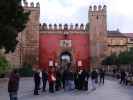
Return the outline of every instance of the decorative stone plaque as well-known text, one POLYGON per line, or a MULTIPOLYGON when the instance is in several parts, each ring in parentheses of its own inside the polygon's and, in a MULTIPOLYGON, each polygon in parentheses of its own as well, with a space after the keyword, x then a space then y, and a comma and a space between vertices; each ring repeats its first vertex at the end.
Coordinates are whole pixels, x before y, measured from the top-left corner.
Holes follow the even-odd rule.
POLYGON ((68 48, 66 47, 71 47, 72 45, 71 40, 61 40, 60 42, 60 46, 63 47, 68 48))

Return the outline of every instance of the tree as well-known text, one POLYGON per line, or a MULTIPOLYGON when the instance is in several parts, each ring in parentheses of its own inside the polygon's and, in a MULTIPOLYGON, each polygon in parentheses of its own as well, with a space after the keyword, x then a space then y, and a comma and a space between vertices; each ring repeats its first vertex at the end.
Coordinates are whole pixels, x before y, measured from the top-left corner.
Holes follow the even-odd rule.
POLYGON ((32 77, 33 76, 33 72, 32 67, 29 63, 29 65, 25 65, 21 68, 19 70, 20 76, 23 77, 32 77))
POLYGON ((126 51, 122 52, 118 55, 113 54, 105 58, 101 63, 103 65, 116 65, 117 67, 117 69, 119 69, 121 65, 127 65, 131 66, 131 69, 133 69, 133 48, 131 48, 130 51, 126 51))
POLYGON ((18 35, 18 33, 23 31, 26 26, 27 20, 28 22, 28 17, 30 13, 29 12, 25 12, 21 4, 22 0, 0 0, 0 49, 5 49, 5 53, 7 53, 11 51, 12 53, 15 50, 17 43, 18 42, 16 38, 18 35))
MULTIPOLYGON (((0 75, 1 75, 4 74, 8 69, 9 71, 9 63, 4 56, 0 56, 0 75)), ((0 77, 1 77, 2 76, 0 76, 0 77)))
POLYGON ((109 56, 102 60, 101 64, 104 65, 113 65, 117 64, 117 58, 116 54, 113 54, 109 56))
POLYGON ((130 51, 126 51, 122 52, 118 55, 118 61, 119 63, 124 65, 133 64, 133 49, 131 47, 130 51))
POLYGON ((108 70, 109 72, 109 67, 112 65, 117 65, 117 70, 119 70, 118 56, 114 53, 112 54, 111 55, 106 57, 106 58, 102 60, 101 64, 104 65, 108 66, 108 70))

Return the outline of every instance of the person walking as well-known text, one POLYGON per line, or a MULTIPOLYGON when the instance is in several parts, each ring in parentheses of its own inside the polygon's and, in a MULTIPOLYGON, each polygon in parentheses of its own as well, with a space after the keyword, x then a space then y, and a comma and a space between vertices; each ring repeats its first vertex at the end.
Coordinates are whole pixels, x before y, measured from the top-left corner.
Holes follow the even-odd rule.
POLYGON ((120 84, 125 84, 125 82, 126 74, 124 70, 121 70, 121 74, 120 79, 121 77, 120 84))
POLYGON ((40 85, 40 80, 41 82, 40 77, 40 72, 36 70, 34 73, 34 75, 33 75, 35 87, 34 88, 34 95, 39 95, 40 85))
POLYGON ((18 93, 19 85, 20 77, 17 71, 17 69, 14 69, 11 73, 9 78, 8 85, 8 91, 10 98, 10 100, 18 100, 18 95, 17 97, 18 93))
POLYGON ((91 77, 92 85, 92 90, 95 90, 96 89, 96 85, 98 76, 98 73, 97 72, 94 68, 91 73, 91 77))
POLYGON ((42 78, 43 88, 43 92, 47 91, 46 90, 46 86, 48 78, 48 74, 46 70, 43 70, 42 73, 42 78))

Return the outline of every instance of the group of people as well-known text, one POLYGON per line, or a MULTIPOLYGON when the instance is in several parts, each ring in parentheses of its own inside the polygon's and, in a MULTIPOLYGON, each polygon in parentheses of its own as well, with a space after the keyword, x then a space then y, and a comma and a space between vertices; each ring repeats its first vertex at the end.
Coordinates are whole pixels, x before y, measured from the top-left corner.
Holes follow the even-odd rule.
MULTIPOLYGON (((92 89, 94 90, 96 89, 96 85, 98 82, 98 75, 99 77, 99 83, 105 84, 104 83, 105 70, 101 69, 98 71, 94 69, 91 72, 85 69, 81 69, 78 71, 74 71, 68 68, 62 72, 60 70, 53 67, 48 71, 44 70, 43 69, 40 75, 40 71, 35 71, 34 74, 34 80, 35 86, 34 91, 34 95, 39 95, 39 91, 41 90, 41 81, 43 85, 42 90, 44 93, 46 90, 46 86, 48 82, 49 84, 49 91, 50 93, 54 93, 56 91, 60 91, 58 90, 64 89, 66 91, 70 91, 75 89, 80 90, 88 90, 88 82, 89 78, 91 78, 92 84, 92 89)), ((20 77, 18 73, 17 69, 14 69, 11 73, 9 79, 8 86, 8 90, 10 98, 10 100, 18 100, 17 93, 18 93, 20 77)))
POLYGON ((120 69, 120 70, 113 69, 113 73, 114 77, 117 77, 115 78, 120 79, 120 82, 119 83, 126 86, 128 85, 130 79, 128 78, 131 78, 133 74, 132 73, 132 72, 125 71, 124 69, 120 69))
POLYGON ((75 71, 71 70, 73 69, 68 68, 62 72, 60 70, 53 67, 48 71, 44 70, 42 70, 41 75, 39 71, 35 71, 34 76, 34 80, 35 86, 34 91, 34 95, 39 95, 39 92, 41 88, 40 87, 41 81, 43 85, 42 91, 45 92, 46 90, 46 84, 49 83, 49 91, 50 93, 54 93, 55 91, 59 91, 60 89, 64 89, 66 91, 70 91, 75 89, 80 90, 86 90, 84 91, 88 90, 88 81, 90 77, 91 79, 92 85, 92 89, 94 90, 96 89, 96 85, 97 83, 104 84, 104 80, 105 72, 103 69, 98 69, 100 70, 93 69, 90 73, 90 71, 86 69, 82 69, 75 71))

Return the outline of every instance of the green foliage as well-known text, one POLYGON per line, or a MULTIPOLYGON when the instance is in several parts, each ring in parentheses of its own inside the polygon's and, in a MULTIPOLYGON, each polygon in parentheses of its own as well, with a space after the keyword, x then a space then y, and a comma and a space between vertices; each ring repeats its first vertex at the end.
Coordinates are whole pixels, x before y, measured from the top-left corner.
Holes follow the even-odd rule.
POLYGON ((120 64, 129 64, 130 63, 129 59, 130 57, 128 53, 129 52, 123 52, 119 54, 118 59, 118 60, 120 64))
POLYGON ((133 49, 130 49, 130 51, 125 51, 121 53, 118 55, 118 59, 119 63, 124 65, 133 64, 133 49))
POLYGON ((111 54, 113 55, 107 57, 102 61, 102 65, 128 65, 133 64, 133 48, 131 48, 130 51, 126 51, 122 52, 117 56, 115 54, 111 54))
POLYGON ((116 54, 113 54, 107 57, 102 61, 102 65, 113 65, 117 64, 117 58, 116 54))
POLYGON ((19 32, 23 31, 23 30, 25 27, 28 20, 29 12, 25 12, 21 4, 21 0, 0 0, 0 49, 4 48, 6 50, 5 53, 7 53, 11 51, 12 53, 15 50, 17 42, 16 37, 17 37, 19 32))
POLYGON ((0 57, 0 74, 5 74, 9 69, 9 64, 5 57, 1 56, 0 57))
POLYGON ((23 67, 19 69, 20 76, 23 77, 29 77, 33 76, 33 72, 32 67, 31 65, 24 65, 23 67))

